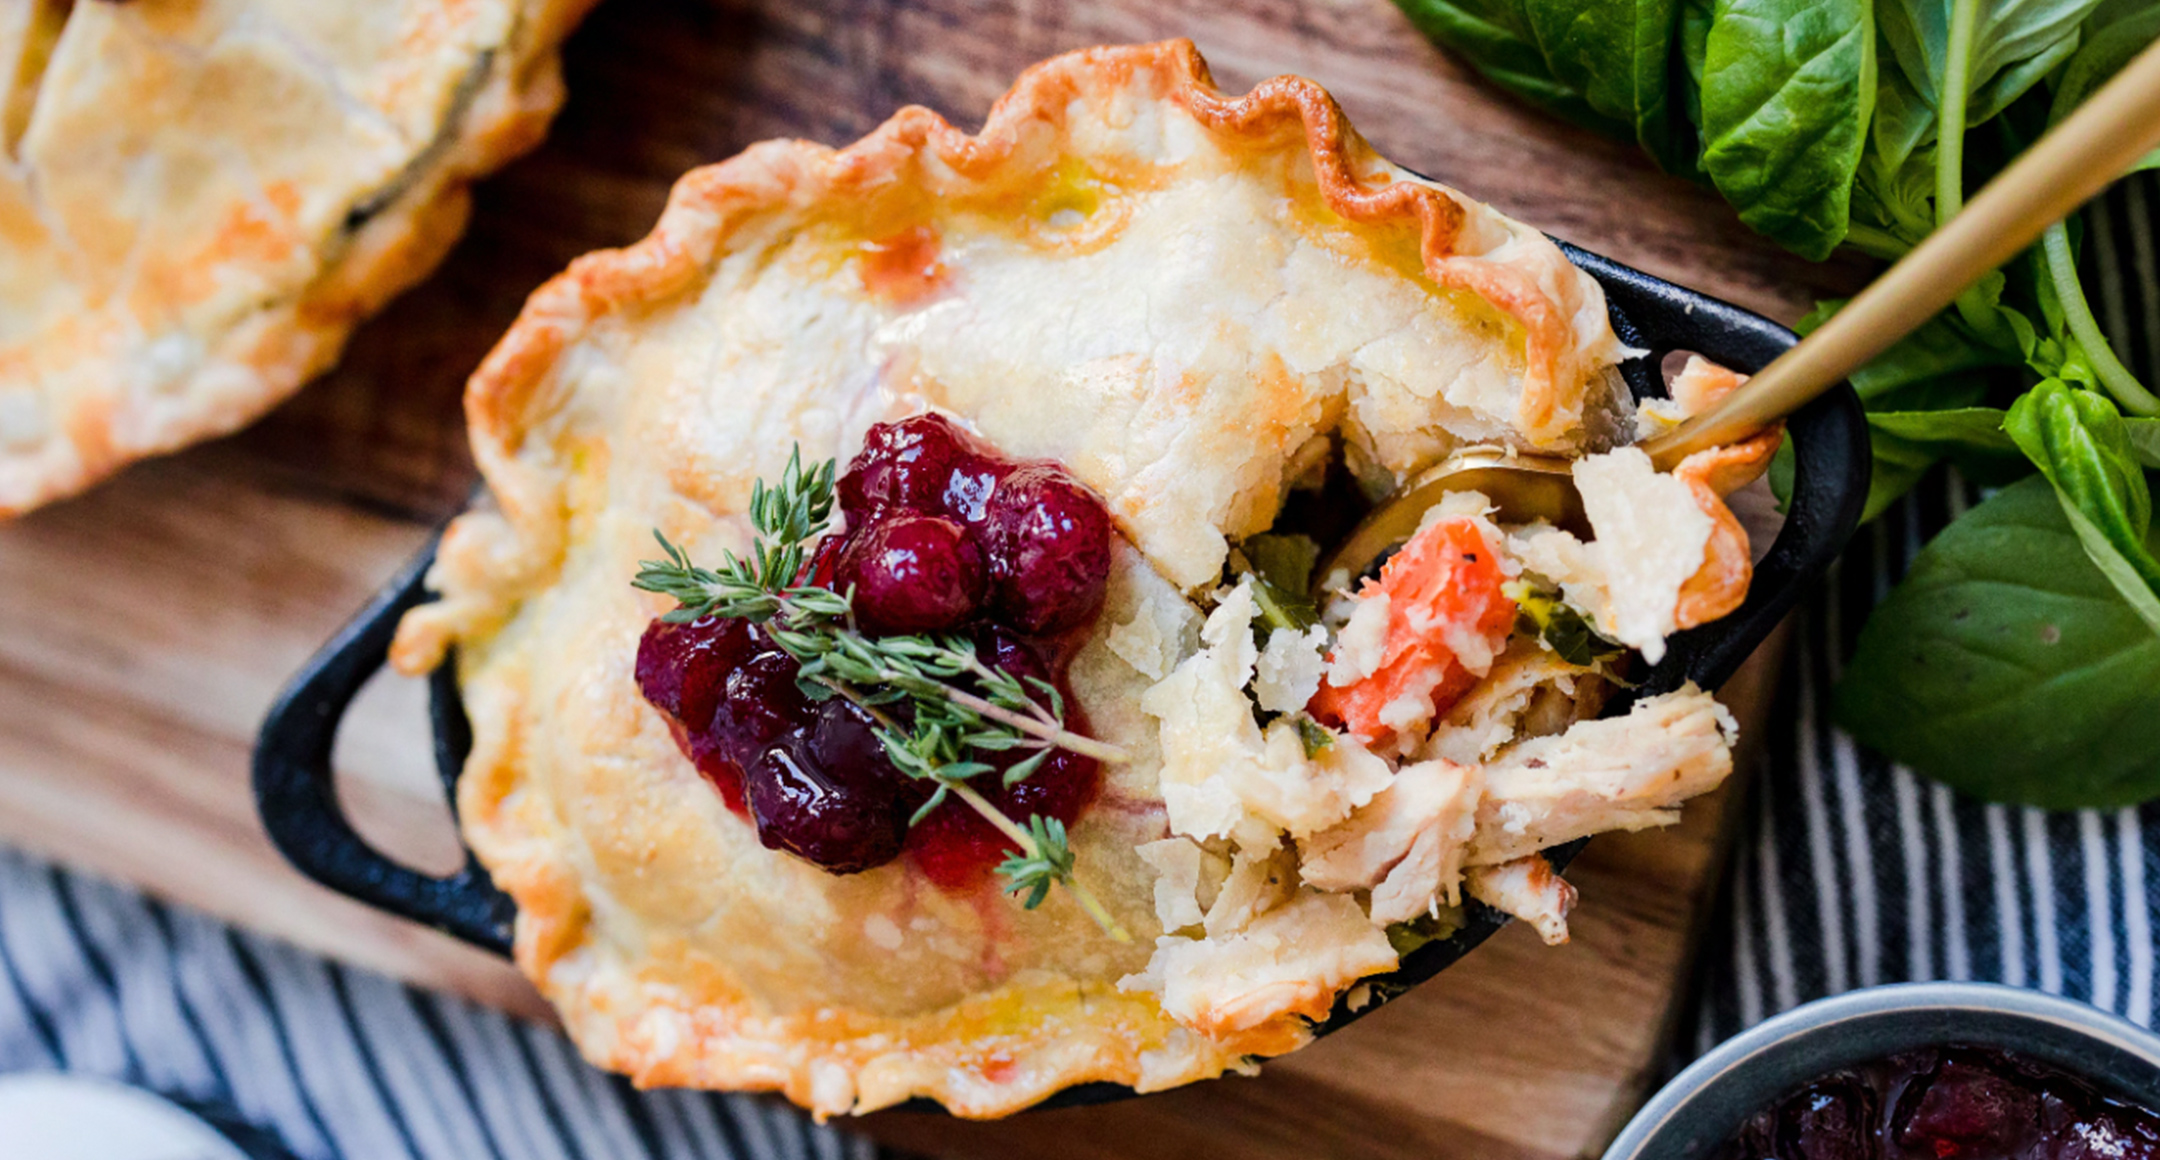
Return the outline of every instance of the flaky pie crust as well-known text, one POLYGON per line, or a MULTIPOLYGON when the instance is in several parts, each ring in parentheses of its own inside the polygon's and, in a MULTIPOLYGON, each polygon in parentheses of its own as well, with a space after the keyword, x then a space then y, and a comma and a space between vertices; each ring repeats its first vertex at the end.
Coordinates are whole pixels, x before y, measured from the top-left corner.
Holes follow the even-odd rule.
POLYGON ((469 214, 468 184, 536 144, 563 95, 556 47, 593 0, 477 0, 453 5, 405 0, 152 0, 64 5, 25 0, 0 17, 0 519, 81 490, 132 461, 239 428, 330 366, 354 326, 424 276, 449 250, 469 214))
MULTIPOLYGON (((455 647, 477 741, 458 790, 467 841, 518 905, 516 960, 555 1003, 586 1056, 643 1084, 778 1090, 821 1113, 864 1111, 925 1095, 968 1117, 1002 1116, 1070 1085, 1099 1079, 1151 1090, 1212 1076, 1304 1044, 1311 1029, 1290 1013, 1211 1039, 1173 1022, 1150 995, 1116 991, 1109 981, 1144 962, 1156 925, 1133 845, 1163 835, 1160 802, 1147 769, 1112 787, 1074 833, 1097 890, 1141 940, 1137 951, 1114 949, 1060 897, 1030 913, 996 897, 980 922, 1010 925, 1019 967, 931 1010, 870 1010, 889 996, 781 1004, 695 941, 711 932, 658 909, 677 906, 720 922, 767 889, 840 920, 908 893, 898 866, 838 879, 762 850, 680 757, 628 676, 637 630, 661 607, 628 589, 629 567, 651 539, 613 509, 627 503, 671 535, 740 546, 749 481, 775 468, 792 436, 812 455, 848 454, 865 421, 780 388, 712 401, 693 393, 704 365, 666 362, 686 334, 730 323, 695 311, 700 296, 782 261, 748 253, 754 242, 779 251, 830 215, 867 205, 952 206, 1003 196, 1024 207, 1045 153, 1103 162, 1098 136, 1145 127, 1181 157, 1226 156, 1317 181, 1311 231, 1352 241, 1343 265, 1415 285, 1414 295, 1474 299, 1501 320, 1482 341, 1522 387, 1510 420, 1534 445, 1578 428, 1599 375, 1619 357, 1599 290, 1540 235, 1386 163, 1356 134, 1327 92, 1303 78, 1278 77, 1237 98, 1219 92, 1189 41, 1073 52, 1028 70, 973 136, 914 106, 844 150, 798 141, 767 142, 681 178, 652 234, 628 248, 585 255, 538 290, 471 380, 465 407, 490 500, 447 532, 431 582, 444 598, 407 616, 392 652, 401 671, 426 672, 455 647), (694 479, 673 466, 702 423, 759 423, 758 462, 709 462, 694 479), (734 876, 735 895, 717 898, 673 877, 691 865, 734 876), (664 496, 610 491, 653 458, 664 496), (656 419, 651 408, 695 403, 727 414, 656 419), (591 648, 590 672, 571 679, 558 671, 591 648), (1094 956, 1107 965, 1067 973, 1060 964, 1094 956), (654 442, 620 443, 634 429, 654 442)), ((889 406, 945 405, 1020 454, 1056 454, 1107 497, 1128 540, 1102 629, 1173 602, 1220 570, 1224 537, 1264 529, 1279 498, 1279 477, 1245 488, 1197 531, 1101 447, 1070 451, 992 398, 964 400, 917 371, 889 406)), ((1301 443, 1349 421, 1341 395, 1298 403, 1279 375, 1221 436, 1278 475, 1301 443)), ((1078 695, 1109 740, 1152 754, 1152 729, 1129 705, 1156 673, 1129 672, 1098 633, 1076 664, 1078 695)), ((1441 447, 1439 435, 1394 432, 1378 411, 1359 428, 1377 467, 1406 474, 1441 447)), ((1110 209, 1051 247, 1045 253, 1086 254, 1124 226, 1110 209)), ((756 947, 758 955, 797 956, 806 975, 857 949, 843 938, 809 947, 756 947)), ((919 284, 883 292, 892 311, 943 292, 938 266, 915 262, 919 284)), ((1209 178, 1168 164, 1113 175, 1129 187, 1209 178)), ((974 917, 938 918, 965 936, 974 917)))

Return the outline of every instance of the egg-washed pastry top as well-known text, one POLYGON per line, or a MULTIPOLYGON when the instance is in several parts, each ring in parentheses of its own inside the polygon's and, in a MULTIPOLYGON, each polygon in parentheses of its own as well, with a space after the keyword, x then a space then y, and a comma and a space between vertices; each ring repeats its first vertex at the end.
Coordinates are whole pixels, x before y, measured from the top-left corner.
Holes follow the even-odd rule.
POLYGON ((263 412, 330 364, 355 324, 426 273, 447 251, 467 217, 467 183, 537 142, 562 95, 555 47, 591 0, 139 0, 125 3, 17 0, 0 6, 0 518, 79 490, 137 458, 232 430, 263 412))
POLYGON ((1626 649, 1655 660, 1668 633, 1735 608, 1748 583, 1747 539, 1719 497, 1760 471, 1776 432, 1659 474, 1628 441, 1698 408, 1737 379, 1697 362, 1665 403, 1636 412, 1612 368, 1622 357, 1599 287, 1539 232, 1380 158, 1311 81, 1282 76, 1239 98, 1221 94, 1187 41, 1071 53, 1028 71, 973 137, 914 107, 846 149, 772 141, 682 178, 653 234, 627 249, 589 254, 542 288, 472 380, 466 405, 491 500, 452 524, 430 581, 442 598, 407 615, 392 660, 414 674, 454 653, 475 742, 457 793, 466 839, 518 907, 515 952, 589 1058, 645 1084, 777 1090, 825 1115, 928 1096, 964 1116, 999 1116, 1086 1080, 1162 1090, 1297 1048, 1343 996, 1452 924, 1467 892, 1562 939, 1572 893, 1536 852, 1593 831, 1661 825, 1730 770, 1731 718, 1693 687, 1596 719, 1626 649), (853 874, 765 846, 739 805, 700 775, 666 715, 640 695, 640 637, 673 602, 630 586, 658 531, 690 560, 748 551, 753 485, 786 479, 790 453, 845 464, 894 420, 927 413, 1013 460, 1051 461, 1100 498, 1115 529, 1100 613, 1073 637, 1064 679, 1088 735, 1122 752, 1069 830, 1077 877, 1133 940, 1119 942, 1064 889, 1026 909, 987 875, 954 883, 914 849, 853 874), (1381 571, 1292 627, 1260 615, 1283 595, 1252 564, 1285 511, 1332 469, 1380 490, 1474 441, 1575 454, 1593 534, 1503 523, 1478 495, 1454 496, 1381 571))

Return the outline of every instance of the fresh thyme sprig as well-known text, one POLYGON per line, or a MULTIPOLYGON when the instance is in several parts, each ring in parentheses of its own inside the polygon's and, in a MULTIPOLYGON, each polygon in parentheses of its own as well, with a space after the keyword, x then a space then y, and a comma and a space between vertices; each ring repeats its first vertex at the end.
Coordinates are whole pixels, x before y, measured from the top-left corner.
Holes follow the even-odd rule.
POLYGON ((1029 823, 1030 836, 1037 853, 1032 857, 1015 852, 998 869, 1008 880, 1006 892, 1017 897, 1026 892, 1024 905, 1031 909, 1040 904, 1054 882, 1070 877, 1074 859, 1063 824, 1056 819, 1033 814, 1029 823))
POLYGON ((661 618, 669 623, 683 623, 713 614, 764 623, 784 613, 787 621, 844 619, 848 613, 847 598, 824 587, 799 583, 808 540, 826 530, 833 510, 835 461, 829 460, 805 473, 798 448, 793 451, 777 487, 769 487, 762 478, 754 482, 749 514, 756 534, 748 560, 726 550, 719 570, 694 566, 685 551, 654 530, 666 559, 642 562, 632 585, 676 599, 679 605, 661 618))
MULTIPOLYGON (((1123 750, 1063 728, 1063 700, 1053 685, 1032 677, 1023 679, 979 659, 974 642, 965 636, 920 634, 871 637, 827 619, 781 618, 785 623, 767 627, 778 645, 802 661, 801 680, 879 690, 880 704, 904 698, 914 703, 919 718, 927 707, 935 718, 969 730, 971 748, 992 750, 1063 748, 1113 764, 1130 760, 1123 750), (953 684, 971 678, 982 689, 979 695, 953 684), (1030 688, 1048 698, 1047 706, 1030 688)), ((845 605, 846 597, 814 586, 806 591, 833 595, 845 605)))
MULTIPOLYGON (((1018 846, 996 870, 1006 879, 1005 892, 1022 898, 1023 907, 1033 910, 1046 898, 1050 884, 1062 885, 1104 932, 1117 942, 1129 942, 1132 937, 1075 875, 1076 860, 1062 822, 1034 813, 1024 830, 970 784, 968 779, 995 767, 965 757, 965 734, 918 719, 916 730, 905 734, 881 708, 842 686, 840 693, 855 700, 879 723, 881 740, 897 766, 910 776, 933 781, 937 788, 909 820, 911 827, 924 819, 950 795, 958 798, 1005 835, 1018 846)), ((1048 754, 1046 749, 1024 763, 1035 767, 1048 754)), ((1007 771, 1005 785, 1022 779, 1007 771)))
POLYGON ((1123 750, 1065 729, 1063 697, 1052 683, 984 663, 971 639, 950 633, 866 637, 853 623, 850 594, 804 580, 809 541, 827 529, 834 506, 835 460, 804 471, 797 446, 776 486, 755 482, 749 512, 755 536, 748 558, 726 551, 717 570, 696 566, 684 550, 655 530, 665 558, 641 561, 633 586, 673 598, 679 605, 661 618, 677 624, 714 614, 763 624, 770 639, 800 662, 798 684, 814 699, 842 695, 872 714, 882 744, 901 773, 936 784, 931 798, 909 821, 916 825, 949 796, 958 797, 1020 847, 998 870, 1028 910, 1040 906, 1052 884, 1063 885, 1110 936, 1125 942, 1130 936, 1074 876, 1075 860, 1062 823, 1031 814, 1025 830, 972 787, 967 780, 996 768, 975 754, 1031 750, 1002 774, 1008 788, 1035 773, 1058 747, 1113 764, 1130 760, 1123 750), (911 724, 905 728, 883 707, 905 702, 911 724))

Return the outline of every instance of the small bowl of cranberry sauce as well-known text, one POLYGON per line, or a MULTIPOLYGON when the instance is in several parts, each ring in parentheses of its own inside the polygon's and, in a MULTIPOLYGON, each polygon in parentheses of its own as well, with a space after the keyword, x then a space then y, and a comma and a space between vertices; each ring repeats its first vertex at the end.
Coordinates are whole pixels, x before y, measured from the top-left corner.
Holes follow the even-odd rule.
POLYGON ((1757 1025, 1697 1060, 1651 1099, 1604 1154, 1604 1160, 2160 1160, 2160 1036, 2086 1004, 2033 991, 1982 983, 1913 983, 1870 988, 1812 1002, 1757 1025))

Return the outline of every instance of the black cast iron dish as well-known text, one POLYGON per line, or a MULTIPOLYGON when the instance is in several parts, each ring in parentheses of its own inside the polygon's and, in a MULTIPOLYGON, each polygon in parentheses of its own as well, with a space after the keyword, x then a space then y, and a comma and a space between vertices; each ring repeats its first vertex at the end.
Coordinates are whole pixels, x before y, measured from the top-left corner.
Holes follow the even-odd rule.
POLYGON ((1688 1067, 1645 1105, 1604 1155, 1603 1160, 1685 1160, 1713 1155, 1751 1114, 1824 1074, 1902 1052, 1948 1044, 1996 1047, 2086 1079, 2104 1093, 2147 1107, 2160 1101, 2160 1036, 2085 1003, 2032 991, 1989 983, 1911 983, 1874 987, 1812 1002, 1766 1021, 1724 1043, 1688 1067))
MULTIPOLYGON (((334 795, 331 760, 336 730, 351 700, 382 664, 402 613, 430 598, 422 580, 434 553, 431 545, 305 667, 273 708, 260 733, 253 778, 262 819, 274 843, 302 872, 337 891, 504 955, 509 953, 514 906, 473 859, 453 877, 433 878, 399 865, 372 848, 351 828, 334 795)), ((1605 715, 1624 713, 1634 697, 1670 691, 1691 680, 1708 689, 1719 688, 1826 569, 1857 523, 1869 484, 1870 454, 1866 423, 1853 390, 1843 385, 1792 417, 1787 427, 1796 462, 1786 522, 1757 570, 1745 604, 1725 619, 1675 635, 1663 660, 1644 674, 1638 688, 1613 698, 1605 715)), ((1563 243, 1568 258, 1603 284, 1615 329, 1623 343, 1651 352, 1620 367, 1638 399, 1663 394, 1660 358, 1670 351, 1695 351, 1736 370, 1755 372, 1796 342, 1793 333, 1759 316, 1563 243)), ((1473 904, 1461 932, 1410 953, 1397 972, 1370 980, 1372 1001, 1355 1011, 1342 1001, 1316 1032, 1325 1035, 1459 960, 1505 924, 1504 916, 1473 904)), ((472 742, 452 664, 444 664, 431 678, 435 754, 446 788, 454 785, 472 742)), ((1098 1083, 1067 1089, 1048 1106, 1097 1102, 1135 1094, 1121 1085, 1098 1083)), ((1565 867, 1581 842, 1548 851, 1556 867, 1565 867)))

